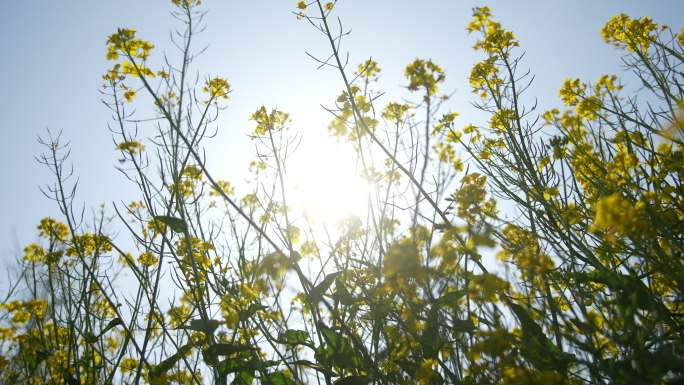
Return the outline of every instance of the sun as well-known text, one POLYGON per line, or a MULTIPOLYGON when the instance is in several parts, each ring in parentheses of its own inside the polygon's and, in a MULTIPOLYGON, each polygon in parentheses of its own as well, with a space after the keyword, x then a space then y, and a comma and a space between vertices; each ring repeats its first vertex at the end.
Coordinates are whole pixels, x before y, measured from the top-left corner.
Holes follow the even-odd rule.
POLYGON ((371 188, 368 182, 361 177, 355 155, 349 146, 342 143, 318 143, 315 149, 303 151, 289 166, 287 175, 288 185, 287 197, 289 206, 296 215, 301 215, 313 223, 322 224, 329 227, 335 226, 342 220, 351 216, 364 217, 367 211, 369 195, 371 188))

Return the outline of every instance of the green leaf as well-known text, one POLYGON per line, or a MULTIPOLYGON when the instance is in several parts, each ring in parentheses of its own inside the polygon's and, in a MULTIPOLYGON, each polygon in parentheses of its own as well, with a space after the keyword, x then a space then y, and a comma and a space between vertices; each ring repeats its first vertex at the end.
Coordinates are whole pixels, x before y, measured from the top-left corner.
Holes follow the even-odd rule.
POLYGON ((217 343, 207 348, 206 351, 209 355, 214 356, 223 356, 230 355, 234 353, 249 351, 256 349, 253 347, 248 345, 244 345, 225 343, 217 343))
POLYGON ((468 319, 466 320, 465 320, 456 319, 452 321, 453 328, 454 326, 454 331, 461 332, 470 332, 474 330, 475 326, 472 321, 468 319))
POLYGON ((123 321, 118 317, 111 320, 99 334, 97 335, 91 332, 87 332, 83 334, 84 340, 88 343, 96 343, 99 338, 107 332, 113 328, 119 325, 124 325, 123 321))
POLYGON ((439 355, 439 350, 442 344, 442 340, 439 331, 438 307, 434 304, 430 310, 426 322, 426 326, 420 338, 423 351, 423 355, 427 358, 435 358, 439 355))
POLYGON ((547 338, 546 337, 543 332, 542 328, 538 325, 528 313, 526 309, 519 305, 511 302, 509 305, 516 316, 520 322, 523 333, 528 335, 531 337, 538 338, 543 340, 547 338))
POLYGON ((189 324, 179 327, 179 329, 183 329, 202 332, 208 335, 212 335, 215 331, 220 325, 221 321, 216 320, 212 319, 205 320, 201 319, 192 319, 189 324))
POLYGON ((236 353, 225 359, 219 362, 215 361, 211 362, 207 362, 207 359, 216 359, 216 356, 210 357, 205 349, 203 353, 205 361, 209 365, 217 368, 218 372, 223 375, 245 371, 252 373, 256 371, 262 372, 266 370, 267 367, 276 366, 281 362, 269 360, 261 360, 251 351, 240 352, 236 353))
MULTIPOLYGON (((437 231, 444 231, 452 227, 452 225, 448 223, 435 223, 434 225, 434 229, 437 231)), ((452 199, 451 199, 452 201, 454 200, 452 199)))
POLYGON ((37 369, 40 364, 52 355, 52 352, 48 350, 38 350, 27 355, 25 360, 28 365, 29 371, 32 373, 37 369))
POLYGON ((306 331, 290 329, 280 334, 278 338, 278 342, 289 345, 307 344, 309 340, 309 335, 306 331))
POLYGON ((87 332, 83 334, 83 339, 84 337, 85 342, 90 343, 96 343, 98 339, 98 336, 97 336, 91 332, 87 332))
POLYGON ((232 385, 252 385, 254 379, 254 375, 253 372, 247 371, 242 371, 238 373, 237 373, 234 378, 231 384, 232 385))
POLYGON ((371 382, 371 378, 366 376, 346 376, 348 377, 343 377, 338 379, 334 381, 333 385, 366 385, 371 382))
MULTIPOLYGON (((223 360, 219 362, 210 360, 213 358, 208 356, 206 350, 203 350, 203 355, 206 363, 211 366, 216 366, 220 374, 225 375, 236 372, 248 369, 248 362, 232 358, 223 360)), ((215 355, 213 357, 215 360, 215 355)))
POLYGON ((154 216, 153 218, 158 221, 163 223, 171 228, 174 232, 179 233, 183 233, 187 231, 187 224, 182 219, 170 216, 154 216))
POLYGON ((534 320, 525 308, 517 304, 510 302, 509 306, 520 322, 522 333, 522 340, 521 353, 536 367, 541 370, 556 369, 563 371, 567 371, 567 362, 570 355, 563 352, 557 347, 547 338, 542 329, 534 320))
POLYGON ((104 334, 113 328, 120 325, 124 325, 123 321, 119 318, 118 317, 113 319, 105 326, 105 328, 101 331, 100 335, 104 334))
POLYGON ((335 373, 333 372, 329 369, 321 365, 312 362, 307 360, 298 360, 293 362, 294 364, 298 366, 302 366, 313 369, 322 373, 326 374, 330 376, 335 376, 335 373))
POLYGON ((180 347, 179 347, 178 351, 173 355, 164 360, 149 370, 149 375, 150 379, 158 378, 165 374, 169 370, 184 356, 191 350, 192 346, 190 342, 180 347))
POLYGON ((350 340, 336 331, 323 325, 318 329, 320 329, 324 338, 326 343, 322 346, 318 347, 315 354, 315 359, 325 365, 330 365, 345 369, 359 368, 364 366, 363 358, 354 348, 350 340))
POLYGON ((249 305, 249 306, 246 310, 242 311, 239 312, 239 317, 240 321, 246 321, 251 317, 258 311, 260 310, 264 310, 268 309, 267 307, 259 303, 253 303, 249 305))
POLYGON ((311 289, 309 293, 308 299, 311 303, 315 304, 321 301, 323 295, 328 289, 334 281, 336 277, 341 273, 339 272, 328 274, 323 281, 311 289))
POLYGON ((267 377, 262 379, 264 384, 269 385, 297 385, 289 376, 282 372, 275 372, 268 375, 267 377))
POLYGON ((335 281, 336 287, 336 291, 333 297, 338 300, 343 304, 349 306, 355 304, 356 300, 352 294, 348 290, 342 281, 339 277, 335 281))
POLYGON ((80 385, 80 382, 67 370, 63 370, 62 374, 63 376, 64 382, 68 385, 80 385))
POLYGON ((466 294, 466 290, 457 290, 455 291, 450 291, 446 293, 437 299, 437 303, 442 306, 457 305, 457 301, 461 298, 466 294))

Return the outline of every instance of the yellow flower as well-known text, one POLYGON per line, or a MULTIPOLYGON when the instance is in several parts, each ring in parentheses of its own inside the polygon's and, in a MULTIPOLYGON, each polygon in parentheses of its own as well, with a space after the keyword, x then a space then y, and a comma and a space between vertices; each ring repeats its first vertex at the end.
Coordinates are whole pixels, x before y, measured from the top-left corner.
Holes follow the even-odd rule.
POLYGON ((499 132, 503 132, 508 130, 511 126, 511 122, 517 119, 516 115, 514 110, 510 109, 503 108, 497 110, 490 119, 490 128, 495 131, 499 132))
MULTIPOLYGON (((221 180, 217 181, 218 188, 224 193, 228 195, 233 195, 234 193, 234 189, 230 182, 224 180, 221 180)), ((214 186, 212 186, 212 188, 209 193, 210 196, 217 196, 215 197, 221 196, 221 194, 218 189, 214 186)))
POLYGON ((190 164, 191 165, 186 165, 181 174, 182 177, 193 180, 199 181, 202 179, 203 173, 202 169, 199 166, 190 164))
POLYGON ((579 79, 566 79, 563 84, 559 91, 559 95, 564 104, 570 106, 574 106, 579 103, 580 97, 584 96, 586 88, 586 84, 582 83, 579 79))
POLYGON ((561 383, 562 376, 559 373, 551 371, 532 371, 528 369, 519 367, 507 367, 503 369, 501 385, 537 384, 557 384, 561 383))
POLYGON ((625 14, 619 14, 610 19, 601 30, 601 35, 605 41, 619 48, 626 49, 631 52, 638 51, 647 51, 653 41, 654 42, 656 37, 653 33, 660 27, 648 17, 636 19, 632 19, 625 14))
POLYGON ((603 104, 599 98, 595 96, 589 96, 582 99, 577 103, 576 109, 577 115, 585 119, 590 120, 594 120, 598 118, 598 112, 600 111, 603 104))
POLYGON ((441 133, 446 129, 452 129, 455 119, 460 115, 456 112, 449 112, 442 115, 438 122, 435 126, 433 130, 432 135, 437 135, 441 133))
POLYGON ((416 379, 420 385, 426 385, 432 383, 433 377, 434 379, 437 375, 434 369, 438 365, 437 359, 431 358, 423 361, 420 365, 416 372, 416 379))
POLYGON ((476 358, 484 354, 485 354, 491 357, 501 357, 510 349, 514 347, 516 342, 516 337, 511 333, 503 329, 494 329, 490 331, 483 331, 478 333, 479 340, 473 345, 468 353, 471 357, 476 358))
POLYGON ((299 242, 300 236, 300 230, 297 226, 291 225, 289 225, 286 229, 286 233, 287 237, 290 241, 292 244, 296 244, 299 242))
POLYGON ((324 6, 324 7, 326 11, 331 11, 333 9, 334 5, 334 3, 332 2, 327 2, 324 6))
POLYGON ((543 196, 546 201, 549 201, 554 197, 559 195, 559 191, 558 187, 550 187, 544 191, 543 196))
MULTIPOLYGON (((381 71, 381 70, 377 62, 371 59, 369 59, 362 63, 358 66, 356 74, 366 78, 376 78, 381 71)), ((331 2, 327 4, 332 4, 331 2)))
POLYGON ((144 252, 138 257, 138 261, 141 265, 146 266, 153 266, 158 262, 158 258, 153 254, 150 252, 144 252))
POLYGON ((487 273, 473 276, 468 286, 469 296, 474 299, 479 299, 483 301, 492 302, 496 301, 497 294, 502 293, 509 289, 510 283, 493 274, 487 273))
POLYGON ((128 374, 132 373, 137 369, 138 365, 138 361, 133 358, 127 357, 123 359, 122 359, 119 367, 122 374, 128 374))
POLYGON ((85 233, 81 235, 75 235, 71 244, 66 251, 67 256, 78 256, 76 255, 91 256, 97 254, 111 251, 112 247, 110 241, 106 236, 89 233, 85 233))
POLYGON ((520 270, 525 278, 530 278, 534 279, 539 277, 553 268, 554 264, 550 257, 543 253, 541 250, 537 236, 531 232, 515 225, 507 225, 503 230, 503 234, 505 238, 501 244, 501 250, 497 254, 498 259, 504 261, 511 260, 520 270))
POLYGON ((124 97, 128 102, 132 102, 136 94, 136 91, 134 90, 130 90, 130 89, 124 92, 124 97))
POLYGON ((35 263, 39 263, 45 261, 45 250, 40 246, 34 243, 32 243, 24 248, 24 260, 35 263))
POLYGON ((129 140, 131 141, 126 141, 122 142, 117 145, 117 149, 126 152, 133 154, 138 154, 142 152, 145 148, 144 146, 141 142, 133 140, 129 140))
POLYGON ((187 8, 201 4, 202 0, 172 0, 172 3, 177 6, 187 8))
POLYGON ((423 274, 422 259, 416 244, 410 238, 406 238, 392 244, 386 252, 383 258, 383 273, 389 278, 421 278, 423 274))
POLYGON ((220 306, 223 316, 226 322, 227 327, 232 328, 236 328, 240 319, 240 314, 246 311, 253 303, 259 299, 259 293, 253 287, 246 283, 241 283, 240 285, 234 288, 233 293, 227 294, 221 297, 220 306))
POLYGON ((467 27, 467 31, 470 33, 482 29, 485 25, 491 16, 491 12, 489 7, 483 6, 485 7, 477 7, 473 9, 473 18, 470 22, 467 27))
POLYGON ((304 256, 313 256, 317 254, 318 252, 318 248, 315 241, 307 241, 301 244, 299 252, 304 256))
POLYGON ((390 102, 383 111, 382 115, 385 120, 391 121, 398 124, 404 119, 405 115, 410 108, 408 104, 394 102, 390 102))
POLYGON ((14 335, 16 331, 16 329, 12 327, 0 327, 0 341, 6 341, 11 339, 14 335))
POLYGON ((27 301, 24 305, 25 309, 33 315, 38 318, 42 318, 47 310, 48 304, 47 300, 41 299, 37 299, 35 300, 27 301))
POLYGON ((151 42, 139 39, 135 37, 136 31, 133 29, 119 28, 116 33, 109 36, 107 42, 107 49, 108 49, 106 57, 109 60, 117 60, 121 54, 122 56, 130 58, 136 58, 146 60, 154 46, 151 42))
POLYGON ((305 10, 307 7, 307 5, 305 1, 299 1, 297 4, 297 8, 301 10, 305 10))
POLYGON ((485 187, 487 180, 486 176, 476 173, 470 173, 462 178, 461 183, 461 188, 452 195, 452 199, 457 203, 457 215, 468 223, 475 223, 480 215, 487 215, 495 212, 496 203, 494 199, 487 199, 485 187))
POLYGON ((415 91, 423 87, 429 94, 435 94, 438 90, 438 83, 445 81, 445 74, 443 69, 438 65, 429 60, 416 59, 405 68, 405 75, 409 80, 408 90, 415 91))
POLYGON ((602 95, 607 91, 611 92, 623 88, 619 85, 615 85, 618 78, 616 75, 602 75, 599 79, 594 86, 595 92, 598 95, 602 95))
POLYGON ((593 230, 606 230, 610 233, 615 232, 620 235, 636 234, 645 224, 643 217, 643 212, 631 202, 623 197, 619 192, 614 194, 601 198, 597 203, 595 207, 595 217, 592 226, 593 230))
POLYGON ((141 77, 145 76, 156 77, 155 73, 149 68, 141 64, 134 64, 133 62, 125 60, 121 64, 121 74, 126 75, 132 75, 141 77))
POLYGON ((537 169, 538 171, 542 171, 550 162, 550 157, 548 156, 544 156, 539 162, 537 165, 537 169))
POLYGON ((15 311, 11 319, 13 323, 20 324, 20 325, 25 323, 31 318, 31 314, 27 311, 23 310, 18 310, 16 311, 15 311))
POLYGON ((48 217, 41 220, 38 226, 39 234, 42 237, 49 239, 54 239, 62 241, 66 239, 69 233, 69 229, 65 224, 48 217))
POLYGON ((490 9, 486 7, 474 8, 473 17, 466 30, 470 33, 476 31, 480 31, 483 35, 482 39, 477 41, 473 48, 478 49, 482 49, 487 53, 498 56, 507 56, 510 49, 519 45, 518 41, 513 33, 502 28, 501 24, 492 20, 491 17, 490 9))
POLYGON ((228 95, 231 90, 230 87, 230 83, 226 80, 220 77, 216 77, 208 80, 205 84, 202 91, 209 93, 210 99, 220 98, 228 99, 228 95))
POLYGON ((273 108, 269 114, 265 106, 262 106, 250 116, 250 120, 256 121, 257 125, 254 131, 254 136, 261 136, 266 135, 269 130, 281 130, 289 120, 289 114, 273 108))

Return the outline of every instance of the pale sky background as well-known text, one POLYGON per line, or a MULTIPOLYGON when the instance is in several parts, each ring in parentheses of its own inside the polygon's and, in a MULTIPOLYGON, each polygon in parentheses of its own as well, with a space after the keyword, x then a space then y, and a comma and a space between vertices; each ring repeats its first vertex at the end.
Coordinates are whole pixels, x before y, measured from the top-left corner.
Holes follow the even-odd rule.
MULTIPOLYGON (((172 52, 168 32, 177 25, 169 13, 170 1, 97 0, 82 1, 4 1, 0 18, 0 129, 3 137, 0 155, 0 261, 10 265, 26 243, 36 240, 35 224, 44 216, 58 216, 56 205, 43 197, 37 187, 52 182, 51 174, 32 158, 43 150, 35 140, 49 128, 55 132, 63 129, 63 139, 72 143, 72 159, 80 184, 77 200, 88 211, 102 203, 128 201, 136 196, 130 184, 115 170, 117 155, 106 127, 111 117, 100 101, 101 76, 110 65, 105 59, 105 38, 119 27, 137 28, 139 36, 155 42, 157 52, 172 52)), ((543 108, 559 104, 556 91, 567 76, 593 80, 603 73, 619 73, 619 52, 601 41, 599 30, 609 17, 622 11, 635 18, 648 15, 679 30, 684 24, 684 1, 532 1, 341 0, 334 11, 353 32, 344 45, 354 66, 371 56, 383 67, 380 84, 388 93, 383 102, 407 95, 403 73, 405 65, 417 57, 430 58, 445 68, 448 78, 443 90, 456 92, 448 108, 461 112, 460 123, 479 122, 467 103, 475 99, 467 87, 467 73, 480 56, 471 49, 475 38, 464 31, 474 6, 490 5, 496 20, 515 32, 527 53, 524 64, 537 75, 533 91, 543 108)), ((330 52, 326 40, 307 23, 297 20, 292 14, 296 0, 231 1, 205 0, 207 29, 195 47, 209 44, 209 50, 194 63, 201 76, 218 75, 228 78, 234 88, 229 105, 219 123, 219 134, 209 148, 209 167, 218 177, 241 183, 252 155, 252 145, 246 134, 254 128, 248 116, 263 103, 292 113, 293 127, 304 133, 303 152, 334 142, 327 134, 328 116, 319 105, 331 105, 343 86, 334 70, 318 70, 305 51, 324 57, 330 52)))

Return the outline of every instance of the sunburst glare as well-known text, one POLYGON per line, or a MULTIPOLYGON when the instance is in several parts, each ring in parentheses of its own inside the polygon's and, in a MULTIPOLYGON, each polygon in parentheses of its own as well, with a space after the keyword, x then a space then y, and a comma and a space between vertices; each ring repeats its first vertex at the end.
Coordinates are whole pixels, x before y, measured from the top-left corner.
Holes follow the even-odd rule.
POLYGON ((313 150, 302 151, 290 165, 288 171, 288 203, 295 215, 301 215, 313 222, 330 227, 334 227, 342 220, 350 216, 364 217, 368 207, 368 199, 371 188, 370 184, 361 177, 355 155, 348 145, 333 143, 335 144, 319 145, 313 150))

